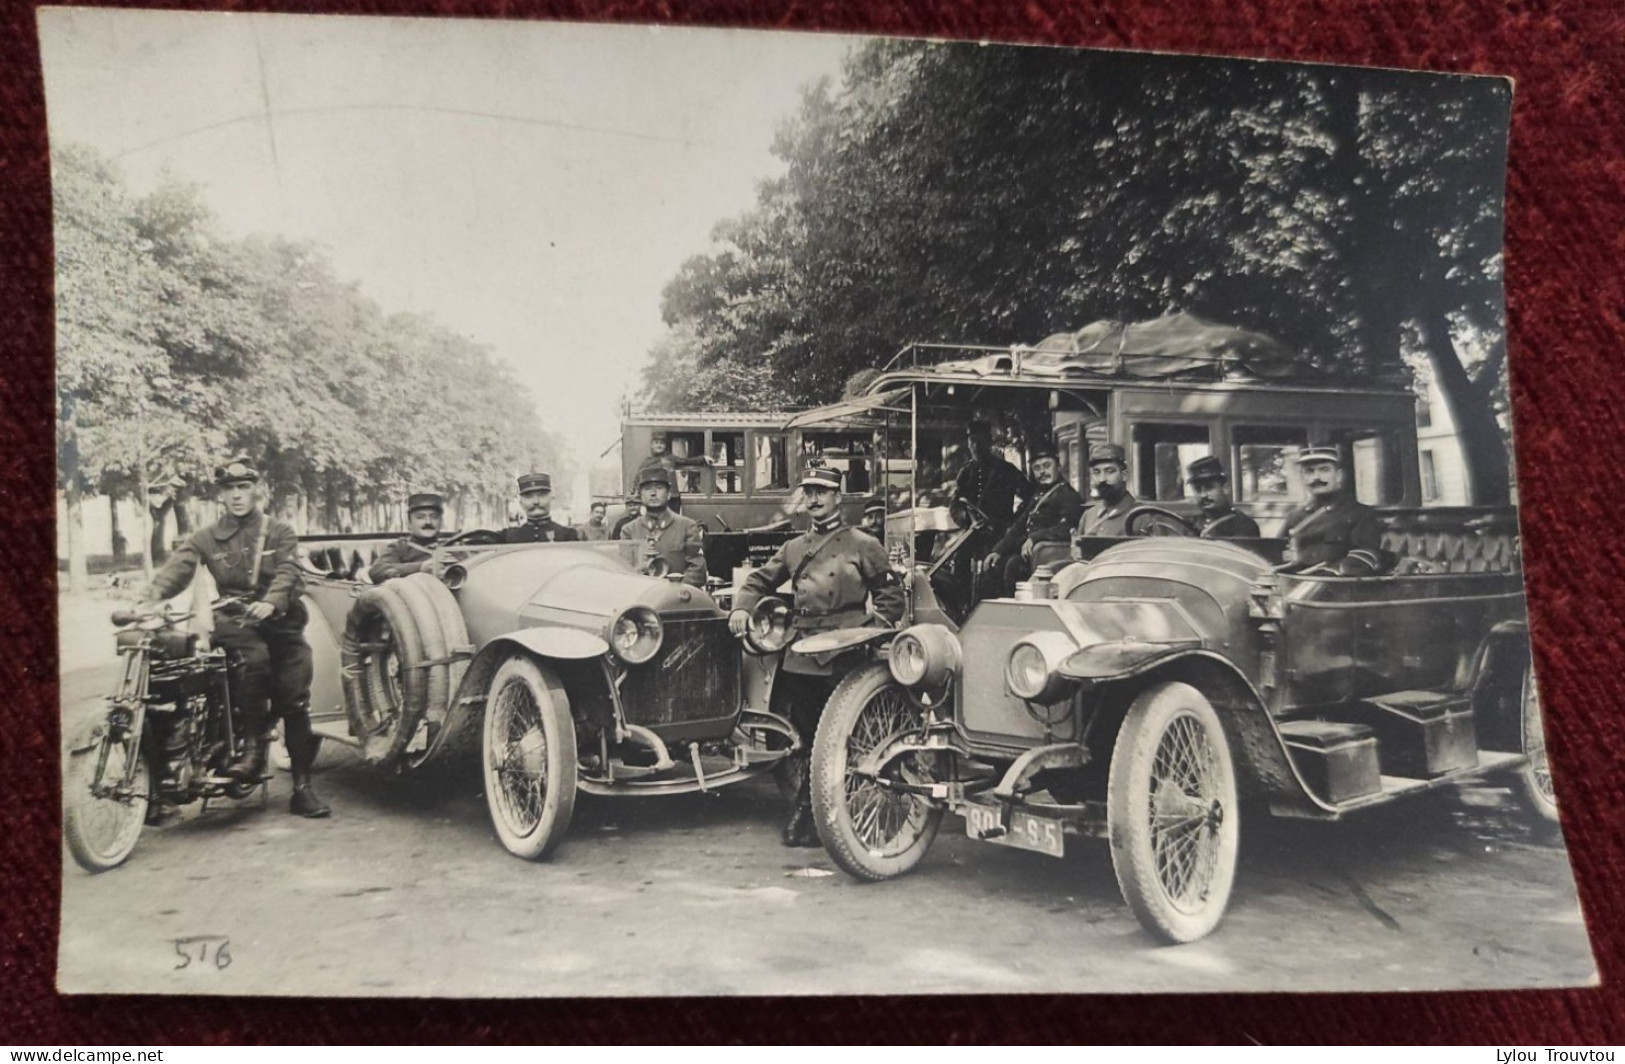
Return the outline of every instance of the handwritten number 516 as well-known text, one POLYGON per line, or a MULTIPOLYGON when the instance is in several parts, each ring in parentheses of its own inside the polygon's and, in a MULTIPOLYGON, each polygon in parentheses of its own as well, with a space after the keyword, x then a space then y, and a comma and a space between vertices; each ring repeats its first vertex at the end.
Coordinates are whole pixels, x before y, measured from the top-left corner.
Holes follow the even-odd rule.
POLYGON ((232 962, 229 939, 223 936, 193 936, 173 940, 174 952, 180 959, 173 970, 185 969, 197 965, 205 967, 212 963, 215 969, 222 970, 230 966, 232 962))

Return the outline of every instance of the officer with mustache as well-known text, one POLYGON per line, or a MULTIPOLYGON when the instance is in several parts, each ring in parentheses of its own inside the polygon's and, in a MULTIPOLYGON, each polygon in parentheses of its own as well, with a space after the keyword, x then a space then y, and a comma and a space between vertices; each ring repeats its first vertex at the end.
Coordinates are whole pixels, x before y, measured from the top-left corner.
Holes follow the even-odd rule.
POLYGON ((1347 474, 1337 447, 1318 446, 1302 449, 1296 459, 1309 499, 1287 516, 1282 533, 1290 539, 1279 572, 1298 573, 1318 571, 1334 575, 1354 576, 1375 574, 1383 569, 1386 553, 1381 546, 1382 528, 1375 510, 1357 501, 1347 489, 1347 474))
POLYGON ((526 516, 525 523, 502 530, 502 538, 505 543, 574 542, 580 539, 574 528, 554 522, 551 518, 551 478, 549 473, 533 472, 518 477, 520 500, 526 516))
POLYGON ((426 570, 440 535, 443 516, 444 502, 440 494, 424 492, 410 495, 407 503, 410 534, 391 543, 383 550, 367 572, 374 584, 426 570))
POLYGON ((1260 534, 1259 526, 1253 519, 1235 509, 1228 490, 1226 473, 1218 459, 1212 456, 1203 456, 1190 463, 1187 468, 1186 481, 1195 496, 1201 516, 1198 527, 1201 538, 1257 538, 1260 534))
MULTIPOLYGON (((729 619, 730 631, 741 640, 746 635, 752 610, 761 598, 790 582, 794 600, 793 626, 796 636, 869 624, 895 625, 903 616, 906 601, 881 543, 872 536, 843 524, 840 509, 841 476, 835 469, 810 468, 799 483, 813 527, 782 546, 767 564, 751 573, 744 582, 729 619)), ((805 751, 810 751, 818 720, 836 680, 831 667, 792 649, 786 651, 778 681, 786 684, 790 718, 799 733, 805 751)), ((783 832, 784 845, 797 847, 820 845, 812 815, 807 759, 803 755, 796 766, 796 793, 783 832)))
POLYGON ((1088 461, 1092 491, 1099 500, 1084 510, 1076 531, 1077 537, 1121 537, 1127 535, 1126 517, 1139 502, 1127 487, 1128 466, 1124 449, 1116 443, 1095 443, 1090 447, 1088 461))
POLYGON ((1046 543, 1068 544, 1071 531, 1078 523, 1084 508, 1082 499, 1074 488, 1061 477, 1057 449, 1046 440, 1034 446, 1031 454, 1030 467, 1037 494, 1022 510, 985 561, 987 569, 1002 576, 1002 593, 1008 594, 1017 582, 1028 578, 1033 570, 1032 557, 1036 546, 1046 543))

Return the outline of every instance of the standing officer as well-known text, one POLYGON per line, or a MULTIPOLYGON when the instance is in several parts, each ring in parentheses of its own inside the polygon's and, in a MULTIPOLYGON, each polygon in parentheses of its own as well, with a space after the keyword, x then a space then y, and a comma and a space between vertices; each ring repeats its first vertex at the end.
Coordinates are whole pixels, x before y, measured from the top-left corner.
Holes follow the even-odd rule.
POLYGON ((172 511, 176 521, 176 540, 185 539, 191 532, 189 517, 180 496, 186 485, 185 479, 176 474, 162 484, 149 486, 147 502, 152 521, 152 530, 150 547, 153 563, 162 563, 167 556, 171 540, 164 535, 166 518, 172 511))
POLYGON ((955 497, 965 499, 979 508, 987 517, 990 523, 989 536, 1002 536, 1014 518, 1017 497, 1025 500, 1031 497, 1032 490, 1026 478, 1011 464, 992 450, 992 426, 986 421, 972 420, 967 428, 967 444, 971 457, 960 470, 956 478, 955 497))
POLYGON ((1295 459, 1310 499, 1287 515, 1282 533, 1290 539, 1279 572, 1304 572, 1321 567, 1328 572, 1345 576, 1368 575, 1378 572, 1383 566, 1382 528, 1375 510, 1357 501, 1347 489, 1347 476, 1338 447, 1316 446, 1303 449, 1295 459))
POLYGON ((1099 500, 1084 511, 1077 527, 1077 537, 1100 536, 1119 537, 1127 535, 1126 516, 1139 502, 1127 488, 1128 466, 1124 449, 1115 443, 1095 443, 1090 447, 1088 461, 1092 492, 1099 500))
POLYGON ((226 513, 212 526, 190 535, 157 573, 142 599, 150 603, 171 598, 189 585, 200 562, 210 571, 222 596, 243 598, 246 604, 239 614, 223 612, 217 617, 212 639, 238 656, 233 693, 249 747, 226 771, 240 781, 257 782, 264 778, 270 729, 275 719, 282 719, 294 785, 289 811, 308 818, 327 817, 331 811, 311 786, 310 771, 317 749, 309 717, 312 653, 302 634, 307 616, 301 597, 302 583, 297 555, 297 535, 290 526, 261 512, 256 492, 260 474, 248 457, 237 457, 215 470, 214 478, 226 513))
POLYGON ((668 433, 657 431, 651 434, 650 453, 643 461, 638 470, 639 478, 652 467, 658 467, 664 469, 671 479, 671 491, 668 507, 672 513, 681 514, 682 498, 677 481, 677 468, 680 461, 671 453, 668 433))
MULTIPOLYGON (((809 468, 799 483, 813 527, 783 545, 766 565, 752 572, 745 580, 728 621, 734 636, 744 638, 756 602, 789 581, 794 597, 793 627, 797 636, 869 624, 895 625, 903 616, 905 601, 880 542, 862 531, 842 525, 840 510, 840 473, 831 469, 809 468)), ((799 733, 804 751, 810 751, 818 719, 834 683, 831 667, 790 649, 785 652, 779 682, 787 682, 790 718, 799 733)), ((815 846, 819 844, 812 814, 807 757, 798 758, 795 799, 784 827, 783 840, 786 846, 815 846)))
POLYGON ((625 527, 638 517, 641 513, 642 504, 636 493, 629 494, 625 502, 625 512, 617 521, 613 527, 609 538, 619 540, 625 527))
POLYGON ((584 525, 576 527, 581 541, 601 541, 609 538, 609 530, 605 523, 607 504, 601 500, 590 503, 590 514, 588 522, 584 525))
POLYGON ((1074 488, 1061 477, 1057 449, 1047 440, 1034 445, 1031 457, 1031 470, 1038 494, 1022 511, 986 559, 987 570, 1002 577, 1002 593, 1009 594, 1016 582, 1029 578, 1033 570, 1032 558, 1035 546, 1045 543, 1069 544, 1072 530, 1077 526, 1084 508, 1082 499, 1074 488))
POLYGON ((408 513, 409 536, 398 539, 385 548, 367 572, 374 584, 426 570, 441 531, 444 503, 443 498, 435 493, 418 493, 408 496, 408 513))
POLYGON ((656 559, 660 562, 660 574, 681 573, 683 582, 702 589, 705 585, 707 572, 703 549, 704 536, 702 527, 694 520, 668 511, 672 480, 669 473, 658 465, 646 466, 640 477, 639 489, 643 508, 642 515, 625 524, 619 539, 641 543, 640 561, 647 570, 656 559))
POLYGON ((1215 456, 1202 456, 1187 465, 1186 481, 1196 498, 1201 516, 1198 528, 1201 538, 1257 538, 1260 534, 1259 526, 1253 519, 1235 509, 1227 487, 1227 478, 1224 468, 1215 456))
POLYGON ((520 499, 526 518, 525 523, 504 529, 502 535, 504 543, 572 542, 580 538, 574 529, 551 520, 551 478, 549 473, 531 472, 518 477, 520 499))

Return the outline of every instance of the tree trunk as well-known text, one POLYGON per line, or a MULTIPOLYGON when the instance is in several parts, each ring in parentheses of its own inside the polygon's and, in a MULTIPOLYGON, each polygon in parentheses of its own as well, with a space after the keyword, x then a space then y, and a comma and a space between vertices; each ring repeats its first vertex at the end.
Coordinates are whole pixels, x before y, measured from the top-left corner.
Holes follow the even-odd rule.
POLYGON ((124 561, 127 543, 121 527, 117 496, 111 490, 106 497, 108 502, 110 517, 110 535, 112 556, 115 566, 120 564, 124 561))
POLYGON ((82 494, 76 484, 76 478, 70 477, 64 492, 68 556, 68 591, 85 591, 88 587, 88 578, 83 521, 82 494))
POLYGON ((1462 451, 1469 505, 1506 505, 1510 503, 1511 478, 1509 457, 1501 428, 1495 416, 1488 388, 1475 384, 1468 375, 1452 342, 1449 324, 1442 314, 1432 313, 1421 322, 1423 339, 1440 397, 1448 407, 1462 451))

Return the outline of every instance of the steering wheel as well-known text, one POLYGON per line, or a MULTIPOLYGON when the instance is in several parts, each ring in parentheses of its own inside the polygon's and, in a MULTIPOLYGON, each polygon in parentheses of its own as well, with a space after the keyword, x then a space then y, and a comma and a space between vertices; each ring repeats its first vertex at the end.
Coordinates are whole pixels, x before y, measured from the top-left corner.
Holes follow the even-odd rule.
POLYGON ((501 533, 494 530, 477 528, 464 531, 451 537, 439 544, 440 547, 466 546, 495 546, 505 544, 501 533))
POLYGON ((957 498, 950 505, 950 516, 959 528, 986 527, 990 524, 989 518, 983 510, 966 498, 957 498))
POLYGON ((1196 537, 1200 535, 1199 530, 1185 518, 1174 512, 1155 505, 1141 505, 1132 509, 1125 518, 1125 530, 1129 536, 1167 536, 1196 537))

